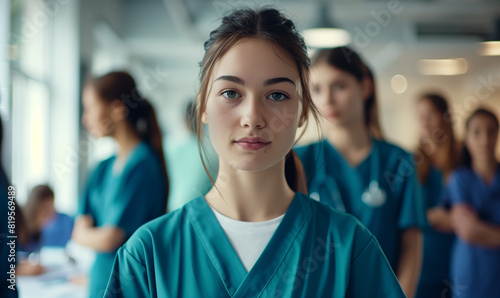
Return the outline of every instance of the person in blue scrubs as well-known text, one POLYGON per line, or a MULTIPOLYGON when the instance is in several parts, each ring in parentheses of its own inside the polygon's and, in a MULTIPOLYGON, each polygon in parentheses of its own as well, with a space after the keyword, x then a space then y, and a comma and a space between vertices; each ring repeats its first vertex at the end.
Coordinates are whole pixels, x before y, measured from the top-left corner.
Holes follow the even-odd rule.
POLYGON ((400 148, 382 140, 380 127, 378 123, 374 78, 366 65, 356 52, 346 47, 319 50, 312 58, 311 83, 315 101, 323 117, 322 126, 325 139, 295 149, 304 166, 310 197, 339 210, 355 215, 376 237, 407 296, 414 297, 420 273, 422 247, 421 229, 425 222, 420 186, 418 182, 412 155, 400 148))
POLYGON ((453 248, 451 264, 451 270, 453 286, 452 297, 458 298, 493 297, 500 297, 500 167, 495 155, 495 151, 498 139, 499 125, 498 118, 490 111, 486 109, 478 109, 466 120, 466 130, 463 167, 456 169, 450 176, 448 188, 451 205, 451 222, 457 238, 453 248))
POLYGON ((298 127, 306 124, 309 111, 315 115, 315 109, 308 89, 309 63, 305 44, 291 21, 274 9, 251 10, 246 9, 235 11, 223 18, 222 25, 210 33, 210 38, 205 44, 205 55, 201 64, 201 86, 198 96, 198 120, 207 124, 211 142, 219 157, 219 171, 213 188, 204 196, 200 196, 178 209, 141 227, 118 252, 105 297, 405 297, 375 237, 353 216, 336 211, 309 198, 298 190, 304 187, 296 157, 292 149, 298 127))
POLYGON ((419 180, 422 186, 422 195, 429 224, 422 229, 424 244, 422 269, 416 297, 421 298, 440 298, 451 297, 450 257, 454 236, 452 228, 440 219, 448 212, 449 206, 445 205, 446 195, 445 186, 450 174, 458 164, 460 145, 455 139, 447 101, 439 94, 429 93, 420 97, 417 104, 417 110, 419 122, 419 147, 415 154, 415 158, 419 180))
POLYGON ((55 208, 55 196, 53 191, 49 185, 36 185, 31 191, 28 197, 27 203, 23 206, 24 216, 29 229, 28 242, 24 245, 19 246, 19 250, 30 253, 44 246, 61 247, 65 247, 71 236, 73 225, 73 219, 69 216, 65 214, 57 212, 55 208))
POLYGON ((79 212, 80 216, 75 220, 72 236, 73 240, 96 251, 96 258, 89 275, 90 282, 89 293, 91 297, 102 297, 104 293, 117 249, 143 224, 166 213, 168 189, 168 178, 163 153, 161 134, 152 105, 139 95, 133 78, 127 72, 112 72, 89 82, 84 89, 83 98, 83 110, 82 123, 94 137, 113 137, 118 147, 118 153, 100 163, 92 173, 80 201, 79 212))

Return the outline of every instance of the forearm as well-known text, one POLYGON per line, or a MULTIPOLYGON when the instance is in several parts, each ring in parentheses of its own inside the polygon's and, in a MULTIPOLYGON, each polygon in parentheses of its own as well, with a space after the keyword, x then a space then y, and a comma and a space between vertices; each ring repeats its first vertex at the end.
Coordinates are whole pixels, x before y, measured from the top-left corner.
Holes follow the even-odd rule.
POLYGON ((500 248, 500 227, 487 223, 483 221, 478 221, 475 232, 469 234, 469 242, 487 247, 492 249, 496 249, 500 248))
POLYGON ((436 207, 427 211, 427 218, 430 225, 435 229, 442 232, 450 233, 454 233, 453 223, 452 219, 451 212, 442 207, 436 207))
POLYGON ((121 229, 114 227, 89 227, 78 230, 78 232, 73 235, 73 240, 80 244, 91 248, 97 251, 102 252, 107 252, 112 251, 118 248, 123 242, 124 237, 124 233, 121 229))
POLYGON ((397 276, 400 284, 407 297, 411 298, 415 295, 420 275, 422 259, 423 241, 421 231, 415 228, 404 231, 401 246, 401 252, 398 265, 397 276))

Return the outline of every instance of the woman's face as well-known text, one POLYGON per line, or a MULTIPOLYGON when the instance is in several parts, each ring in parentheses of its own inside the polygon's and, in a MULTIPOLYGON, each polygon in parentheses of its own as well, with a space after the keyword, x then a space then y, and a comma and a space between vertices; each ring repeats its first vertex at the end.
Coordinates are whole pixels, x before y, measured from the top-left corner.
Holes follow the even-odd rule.
POLYGON ((428 100, 424 99, 419 101, 417 105, 417 109, 420 131, 420 136, 422 139, 433 138, 437 132, 445 130, 445 126, 444 115, 435 107, 433 103, 428 100))
POLYGON ((37 227, 42 228, 46 223, 50 221, 55 214, 56 212, 54 206, 54 200, 53 198, 51 199, 46 199, 39 203, 39 204, 36 215, 35 223, 37 227))
POLYGON ((349 73, 334 67, 326 63, 319 63, 311 68, 311 79, 312 91, 315 102, 322 114, 333 124, 343 127, 363 121, 364 113, 364 104, 365 100, 368 96, 368 87, 369 82, 365 79, 362 83, 349 73))
POLYGON ((484 115, 477 115, 470 120, 468 129, 467 129, 465 142, 473 160, 476 159, 484 159, 484 157, 495 157, 495 150, 497 141, 498 129, 495 122, 491 117, 484 115))
POLYGON ((282 161, 293 145, 301 113, 301 101, 298 93, 299 81, 299 74, 295 62, 289 54, 279 47, 265 40, 256 38, 244 38, 239 41, 226 52, 216 63, 210 78, 206 107, 201 121, 208 124, 210 138, 214 148, 222 161, 237 169, 248 171, 260 171, 271 167, 282 161))
POLYGON ((92 136, 98 138, 111 135, 114 129, 114 125, 111 116, 111 105, 107 103, 99 97, 94 87, 88 84, 84 89, 82 97, 83 112, 82 119, 82 124, 92 136))

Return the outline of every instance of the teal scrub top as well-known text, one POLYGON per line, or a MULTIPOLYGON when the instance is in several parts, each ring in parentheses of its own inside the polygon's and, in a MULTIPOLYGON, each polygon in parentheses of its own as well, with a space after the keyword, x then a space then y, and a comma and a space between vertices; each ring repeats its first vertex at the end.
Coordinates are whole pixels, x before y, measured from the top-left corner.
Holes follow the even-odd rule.
MULTIPOLYGON (((169 177, 169 191, 168 210, 173 211, 181 207, 192 199, 206 194, 213 186, 212 182, 206 172, 200 157, 198 140, 196 135, 190 135, 189 137, 178 142, 167 142, 166 147, 166 154, 169 177)), ((212 151, 207 150, 207 156, 203 156, 207 168, 211 170, 211 175, 214 180, 217 176, 218 164, 217 154, 212 154, 212 151)), ((204 143, 206 147, 210 148, 209 143, 209 139, 205 137, 204 143)))
MULTIPOLYGON (((108 226, 118 227, 124 230, 126 240, 143 224, 166 213, 166 188, 164 176, 159 159, 151 147, 142 141, 134 150, 130 152, 121 172, 113 173, 113 165, 117 157, 115 156, 101 162, 91 176, 80 203, 79 214, 89 214, 97 227, 108 226)), ((97 252, 95 261, 89 274, 90 284, 89 291, 90 297, 102 297, 110 274, 116 250, 109 252, 97 252)))
POLYGON ((352 167, 334 147, 326 140, 295 148, 296 153, 302 162, 306 177, 309 194, 318 194, 320 202, 337 209, 342 209, 358 218, 376 237, 394 271, 397 270, 402 233, 405 229, 413 227, 420 228, 424 227, 426 222, 421 195, 421 190, 417 177, 412 155, 397 146, 386 142, 373 139, 372 151, 358 166, 352 167), (374 179, 378 182, 378 186, 385 192, 386 196, 385 202, 380 205, 369 205, 362 200, 362 194, 374 179), (374 163, 378 169, 374 168, 374 163))
POLYGON ((105 297, 364 297, 405 297, 393 273, 376 240, 369 231, 350 215, 336 211, 310 199, 304 195, 297 192, 280 224, 258 260, 248 273, 204 197, 198 197, 179 209, 149 223, 140 228, 118 252, 107 288, 105 297))
MULTIPOLYGON (((424 243, 423 250, 423 260, 420 279, 416 295, 417 298, 445 298, 451 296, 450 257, 452 246, 455 238, 454 234, 440 232, 436 230, 428 224, 422 230, 424 243)), ((422 197, 424 201, 425 210, 442 205, 447 196, 442 173, 435 168, 431 168, 426 181, 422 185, 422 197)))

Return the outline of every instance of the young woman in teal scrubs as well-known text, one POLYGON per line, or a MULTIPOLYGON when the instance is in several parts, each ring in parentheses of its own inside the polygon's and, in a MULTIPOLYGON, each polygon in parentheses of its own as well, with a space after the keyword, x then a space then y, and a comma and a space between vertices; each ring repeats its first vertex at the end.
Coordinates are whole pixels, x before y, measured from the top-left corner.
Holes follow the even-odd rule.
POLYGON ((166 213, 168 182, 161 141, 161 135, 153 108, 148 102, 139 95, 133 78, 126 72, 112 72, 89 82, 84 89, 83 98, 83 110, 82 123, 94 137, 112 137, 118 145, 118 153, 100 163, 91 175, 80 202, 79 215, 75 222, 72 236, 73 240, 96 251, 96 259, 89 275, 90 284, 89 291, 90 297, 102 297, 104 293, 117 249, 143 224, 166 213))
POLYGON ((315 113, 308 88, 309 64, 305 44, 291 22, 275 9, 251 10, 236 10, 224 18, 221 25, 210 34, 210 38, 205 44, 205 54, 201 64, 201 86, 198 96, 198 120, 207 124, 212 145, 219 156, 219 171, 213 187, 205 196, 196 198, 179 209, 141 227, 118 252, 105 297, 405 297, 374 236, 352 216, 332 209, 309 198, 296 190, 304 188, 292 148, 298 127, 305 124, 309 112, 315 113))
POLYGON ((374 234, 399 280, 403 289, 408 297, 414 297, 420 272, 422 248, 422 238, 420 229, 424 226, 425 220, 418 181, 412 155, 398 147, 382 140, 377 118, 377 104, 374 89, 374 80, 365 64, 355 52, 345 46, 339 48, 319 50, 312 59, 311 78, 313 96, 324 118, 323 129, 326 139, 296 149, 297 154, 303 163, 307 180, 307 186, 311 197, 327 205, 354 215, 374 234))
POLYGON ((416 297, 421 298, 442 298, 451 297, 451 292, 450 261, 451 248, 455 237, 452 228, 443 221, 441 217, 445 216, 450 205, 446 203, 446 183, 451 173, 457 165, 459 160, 459 144, 455 138, 448 104, 444 97, 438 94, 429 93, 420 97, 417 105, 420 133, 419 147, 415 154, 418 176, 422 186, 422 195, 429 225, 422 229, 424 244, 422 269, 416 297))

